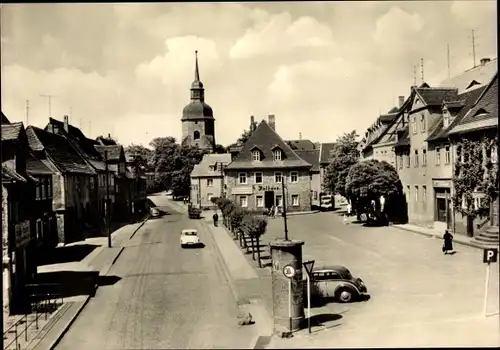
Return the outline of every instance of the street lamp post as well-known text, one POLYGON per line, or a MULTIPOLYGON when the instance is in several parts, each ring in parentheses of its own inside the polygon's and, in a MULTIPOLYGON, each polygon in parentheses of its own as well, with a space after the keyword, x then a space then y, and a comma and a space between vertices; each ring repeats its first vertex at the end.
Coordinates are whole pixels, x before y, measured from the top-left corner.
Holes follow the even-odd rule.
POLYGON ((281 180, 282 186, 282 196, 283 212, 284 226, 285 240, 287 241, 289 240, 288 237, 287 220, 286 211, 286 200, 285 189, 284 178, 283 176, 281 180))

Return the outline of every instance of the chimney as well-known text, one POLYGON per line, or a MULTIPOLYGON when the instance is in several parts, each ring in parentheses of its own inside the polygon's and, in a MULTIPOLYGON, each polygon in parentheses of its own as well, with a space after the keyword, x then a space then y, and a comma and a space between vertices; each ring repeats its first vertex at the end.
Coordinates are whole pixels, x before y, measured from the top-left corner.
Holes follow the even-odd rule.
POLYGON ((69 118, 66 114, 64 117, 64 130, 69 133, 69 118))
POLYGON ((254 131, 255 120, 253 114, 250 118, 250 131, 254 131))
POLYGON ((481 66, 487 65, 485 64, 491 61, 491 59, 489 58, 482 58, 480 61, 481 66))
POLYGON ((302 134, 303 133, 299 132, 299 140, 302 140, 302 134))
POLYGON ((398 99, 398 107, 401 108, 404 103, 405 99, 405 96, 399 96, 398 99))
POLYGON ((112 134, 108 133, 108 139, 111 139, 111 135, 112 134))
POLYGON ((276 131, 275 119, 275 115, 268 115, 268 123, 271 128, 276 131))

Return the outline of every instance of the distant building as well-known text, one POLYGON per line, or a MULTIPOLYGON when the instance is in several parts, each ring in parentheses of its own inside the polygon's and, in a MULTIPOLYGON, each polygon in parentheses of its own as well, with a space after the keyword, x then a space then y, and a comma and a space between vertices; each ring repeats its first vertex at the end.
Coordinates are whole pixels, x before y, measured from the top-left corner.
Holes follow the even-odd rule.
POLYGON ((182 119, 182 137, 181 146, 197 146, 202 149, 214 152, 216 144, 215 141, 215 120, 213 116, 213 110, 209 105, 205 103, 204 88, 203 83, 200 81, 197 52, 196 50, 195 65, 195 78, 191 86, 191 102, 184 107, 182 119))
POLYGON ((211 201, 212 197, 224 197, 224 169, 231 161, 231 156, 228 152, 227 154, 208 154, 204 155, 202 160, 199 164, 195 165, 191 173, 190 178, 191 183, 190 190, 190 202, 202 208, 209 208, 215 206, 211 201))
POLYGON ((269 119, 269 123, 264 120, 260 123, 232 162, 225 169, 225 181, 227 188, 226 196, 245 209, 262 210, 274 206, 283 207, 282 180, 286 186, 286 202, 288 211, 305 211, 311 209, 311 171, 312 165, 303 159, 276 133, 274 116, 269 119))

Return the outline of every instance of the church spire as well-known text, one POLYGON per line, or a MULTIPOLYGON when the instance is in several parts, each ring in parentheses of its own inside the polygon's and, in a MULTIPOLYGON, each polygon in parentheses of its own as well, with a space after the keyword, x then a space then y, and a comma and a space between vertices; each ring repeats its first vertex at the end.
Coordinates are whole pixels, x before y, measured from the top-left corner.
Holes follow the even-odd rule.
POLYGON ((198 100, 204 102, 204 89, 203 84, 200 80, 199 74, 198 57, 197 55, 198 53, 197 49, 195 52, 195 78, 191 86, 191 100, 196 101, 194 100, 198 100))

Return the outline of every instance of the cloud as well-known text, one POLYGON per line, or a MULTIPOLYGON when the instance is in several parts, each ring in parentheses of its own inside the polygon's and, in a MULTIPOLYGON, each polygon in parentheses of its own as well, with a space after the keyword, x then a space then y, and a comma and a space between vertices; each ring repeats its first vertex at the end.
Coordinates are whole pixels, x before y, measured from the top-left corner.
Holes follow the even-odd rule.
POLYGON ((288 12, 284 12, 276 15, 272 15, 262 12, 253 27, 247 30, 243 36, 239 39, 230 50, 229 54, 231 58, 237 59, 242 58, 250 58, 262 55, 286 55, 302 49, 324 49, 332 47, 334 43, 331 30, 325 25, 310 17, 301 17, 294 21, 288 12))
POLYGON ((485 20, 491 21, 492 19, 496 19, 497 12, 496 9, 496 1, 454 1, 451 6, 451 13, 467 27, 472 30, 478 27, 481 27, 485 20))

